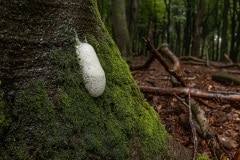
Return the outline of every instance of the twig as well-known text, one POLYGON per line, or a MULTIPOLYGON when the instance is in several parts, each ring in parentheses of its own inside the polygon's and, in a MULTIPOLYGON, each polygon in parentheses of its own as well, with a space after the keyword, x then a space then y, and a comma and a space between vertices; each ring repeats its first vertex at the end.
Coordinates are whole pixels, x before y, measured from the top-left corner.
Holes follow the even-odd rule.
POLYGON ((191 109, 192 106, 190 100, 191 102, 191 98, 189 93, 188 97, 189 101, 188 109, 189 107, 189 120, 192 130, 193 137, 194 149, 193 160, 196 160, 197 158, 197 152, 198 144, 196 130, 193 123, 192 116, 192 107, 191 109))
POLYGON ((183 101, 179 96, 175 95, 175 97, 181 101, 184 105, 188 107, 189 111, 189 121, 191 128, 193 137, 194 151, 193 156, 193 160, 196 160, 197 158, 197 151, 198 145, 197 136, 196 129, 193 122, 192 113, 192 107, 190 94, 188 94, 188 98, 189 100, 188 104, 183 101))

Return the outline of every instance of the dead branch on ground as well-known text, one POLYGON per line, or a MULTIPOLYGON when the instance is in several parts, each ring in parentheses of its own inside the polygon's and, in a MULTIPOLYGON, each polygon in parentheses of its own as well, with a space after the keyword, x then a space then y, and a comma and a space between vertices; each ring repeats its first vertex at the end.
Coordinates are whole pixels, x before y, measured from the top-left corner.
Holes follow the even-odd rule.
POLYGON ((189 110, 189 121, 191 128, 193 136, 194 151, 193 156, 193 160, 196 160, 197 154, 197 149, 198 145, 197 136, 196 127, 195 129, 193 118, 192 116, 193 104, 192 105, 190 100, 191 98, 189 93, 188 97, 189 101, 189 104, 185 103, 179 96, 176 96, 178 100, 179 99, 185 106, 187 106, 189 110))
MULTIPOLYGON (((191 56, 183 56, 179 58, 181 61, 181 63, 188 64, 200 65, 204 65, 208 66, 206 60, 191 56)), ((240 65, 240 64, 237 63, 227 64, 222 63, 213 61, 209 61, 209 66, 213 66, 219 68, 223 68, 238 67, 239 69, 240 65)))
POLYGON ((223 83, 227 83, 229 84, 233 83, 237 85, 240 85, 240 78, 223 72, 218 72, 212 75, 212 80, 223 83))
MULTIPOLYGON (((175 65, 175 67, 170 67, 170 65, 164 58, 158 50, 154 48, 154 47, 151 43, 149 39, 145 38, 144 39, 144 40, 149 51, 153 54, 154 54, 157 59, 163 66, 167 72, 175 78, 176 78, 176 79, 181 85, 185 87, 187 86, 184 81, 183 81, 181 76, 179 72, 177 71, 179 70, 173 70, 176 68, 179 69, 177 68, 178 66, 179 65, 175 65)), ((164 47, 166 47, 165 45, 164 47)))
POLYGON ((170 96, 174 94, 179 95, 183 95, 187 96, 189 94, 193 97, 203 98, 205 99, 209 99, 226 100, 232 102, 239 102, 240 100, 240 94, 234 94, 232 93, 226 94, 226 92, 216 92, 202 91, 198 89, 192 88, 183 87, 179 88, 165 88, 155 87, 139 86, 141 92, 146 93, 157 95, 161 95, 170 96))

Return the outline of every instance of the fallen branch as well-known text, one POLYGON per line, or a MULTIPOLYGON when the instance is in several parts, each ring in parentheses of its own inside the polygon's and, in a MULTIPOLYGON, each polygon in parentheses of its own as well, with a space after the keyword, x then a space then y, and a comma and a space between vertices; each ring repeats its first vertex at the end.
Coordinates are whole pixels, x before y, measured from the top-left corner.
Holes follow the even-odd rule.
POLYGON ((226 83, 226 82, 230 84, 231 83, 233 83, 237 85, 240 85, 240 78, 223 72, 218 72, 212 75, 212 80, 219 82, 223 82, 226 83))
MULTIPOLYGON (((179 58, 181 61, 181 63, 188 64, 200 65, 204 65, 208 66, 206 60, 191 56, 183 56, 179 58)), ((240 64, 236 63, 230 64, 226 64, 218 62, 213 61, 209 61, 209 65, 212 66, 219 68, 225 68, 234 67, 238 67, 239 69, 240 65, 240 64)))
POLYGON ((178 58, 169 48, 167 43, 163 43, 160 49, 160 51, 161 51, 170 58, 173 63, 173 65, 172 70, 177 71, 180 69, 180 63, 178 58))
MULTIPOLYGON (((162 52, 169 57, 173 64, 173 68, 172 66, 171 70, 178 73, 180 68, 180 63, 178 58, 169 48, 167 43, 163 43, 160 49, 160 52, 162 52)), ((173 75, 171 75, 170 78, 170 80, 174 87, 177 87, 181 85, 182 84, 184 84, 185 85, 183 81, 181 82, 180 80, 180 82, 176 79, 178 78, 173 75)), ((169 65, 168 68, 170 67, 169 65)), ((187 87, 186 85, 185 87, 187 87)))
POLYGON ((199 90, 199 89, 183 87, 185 88, 165 88, 155 87, 139 86, 141 92, 146 93, 158 95, 175 95, 173 94, 179 95, 183 95, 187 96, 189 94, 193 97, 195 97, 207 99, 215 99, 213 98, 220 100, 227 100, 233 102, 235 102, 240 101, 240 94, 235 93, 237 94, 229 93, 230 94, 224 93, 215 92, 203 91, 199 90))
POLYGON ((193 140, 194 148, 193 156, 193 160, 196 160, 197 154, 197 149, 198 145, 197 136, 196 127, 195 127, 192 115, 192 112, 193 108, 192 108, 194 104, 191 104, 191 103, 190 99, 191 101, 190 93, 188 98, 189 100, 189 104, 186 104, 180 97, 176 96, 176 98, 180 100, 184 105, 188 107, 189 111, 189 123, 192 131, 193 137, 192 136, 193 140))
MULTIPOLYGON (((165 69, 170 75, 174 76, 179 83, 181 83, 181 85, 185 87, 187 86, 182 79, 181 75, 180 74, 177 70, 173 70, 178 67, 177 66, 177 65, 174 67, 170 67, 170 66, 167 61, 166 61, 158 50, 154 48, 154 47, 151 43, 149 39, 145 38, 144 39, 144 40, 147 46, 148 50, 152 52, 152 54, 154 54, 159 62, 162 64, 165 69)), ((168 48, 167 49, 170 51, 168 48)), ((167 46, 163 46, 165 47, 167 46)), ((163 48, 165 49, 167 48, 163 48)))

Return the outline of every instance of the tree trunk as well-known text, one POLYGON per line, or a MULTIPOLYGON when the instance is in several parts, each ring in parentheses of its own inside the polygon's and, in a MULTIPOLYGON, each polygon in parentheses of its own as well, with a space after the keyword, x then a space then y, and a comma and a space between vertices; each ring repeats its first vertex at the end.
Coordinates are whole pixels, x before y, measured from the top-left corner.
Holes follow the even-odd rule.
POLYGON ((128 2, 128 12, 127 10, 128 16, 127 15, 128 23, 128 28, 130 40, 131 45, 134 46, 134 37, 137 24, 137 15, 138 5, 138 1, 136 0, 131 0, 129 1, 128 2))
POLYGON ((192 56, 199 57, 200 57, 200 51, 201 33, 202 23, 201 25, 202 21, 204 12, 205 4, 204 0, 200 0, 199 3, 199 4, 195 18, 195 21, 193 31, 193 37, 192 41, 191 52, 192 56))
POLYGON ((167 43, 170 43, 170 32, 171 18, 171 0, 168 1, 164 0, 166 11, 167 17, 166 22, 167 36, 167 43))
MULTIPOLYGON (((240 16, 237 16, 237 20, 238 24, 236 38, 236 44, 234 52, 235 50, 235 53, 231 56, 230 54, 230 58, 235 62, 239 62, 239 58, 240 46, 240 16)), ((240 13, 239 6, 240 8, 240 2, 238 2, 238 8, 237 15, 239 15, 240 13)))
POLYGON ((126 15, 126 11, 125 0, 113 0, 112 3, 113 24, 114 35, 114 39, 123 57, 127 59, 131 57, 132 55, 132 48, 129 34, 128 29, 126 15))
POLYGON ((221 45, 221 55, 220 59, 221 61, 225 61, 224 56, 224 54, 228 54, 228 36, 227 38, 228 31, 227 33, 228 27, 228 16, 229 4, 229 0, 224 0, 223 14, 222 17, 223 15, 222 30, 222 34, 221 38, 222 36, 221 45))
POLYGON ((0 159, 64 159, 179 159, 191 159, 189 151, 181 150, 170 145, 172 141, 165 143, 169 138, 158 116, 150 106, 146 103, 131 75, 126 63, 122 59, 117 48, 100 19, 95 0, 56 0, 52 1, 44 0, 33 1, 25 0, 18 1, 12 0, 5 0, 0 2, 0 15, 1 19, 0 42, 0 74, 1 82, 0 91, 4 93, 0 100, 0 159), (76 35, 83 41, 85 37, 94 48, 105 73, 107 81, 104 94, 96 98, 90 96, 85 88, 81 69, 76 54, 76 35), (170 157, 166 154, 169 146, 169 151, 170 157), (178 149, 177 155, 173 154, 178 149))
POLYGON ((186 21, 184 29, 184 35, 183 50, 183 54, 181 54, 186 56, 190 55, 190 49, 192 37, 192 20, 193 22, 192 17, 193 16, 192 7, 193 6, 192 3, 193 3, 192 0, 187 0, 186 3, 186 21))
POLYGON ((236 35, 235 35, 236 33, 237 21, 236 17, 237 13, 237 1, 233 1, 233 8, 231 14, 231 37, 230 52, 230 59, 234 62, 236 63, 237 61, 238 54, 236 52, 236 46, 235 48, 236 42, 236 35))
POLYGON ((175 49, 174 53, 176 53, 176 56, 180 57, 182 52, 181 49, 181 30, 182 32, 181 26, 181 22, 175 22, 176 37, 176 43, 175 41, 176 45, 175 43, 175 49))

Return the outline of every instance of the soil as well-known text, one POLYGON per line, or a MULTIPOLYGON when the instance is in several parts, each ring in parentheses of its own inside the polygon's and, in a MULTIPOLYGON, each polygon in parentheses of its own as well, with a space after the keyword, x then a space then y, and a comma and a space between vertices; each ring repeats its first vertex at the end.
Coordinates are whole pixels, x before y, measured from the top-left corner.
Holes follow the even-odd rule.
MULTIPOLYGON (((167 131, 173 136, 175 140, 184 146, 192 150, 197 149, 197 152, 205 155, 213 159, 223 160, 227 159, 240 160, 240 154, 238 158, 237 153, 240 149, 240 102, 230 102, 226 100, 222 100, 217 97, 210 99, 200 99, 196 97, 191 97, 198 102, 199 106, 203 111, 208 121, 208 130, 209 136, 205 139, 200 131, 197 135, 197 144, 199 145, 194 147, 193 134, 189 119, 189 113, 188 102, 184 101, 186 97, 179 95, 173 95, 165 96, 148 94, 144 93, 147 102, 148 101, 159 115, 162 122, 165 126, 167 131)), ((221 71, 228 73, 240 78, 240 72, 239 67, 218 68, 220 67, 207 66, 203 64, 194 65, 181 62, 180 72, 186 80, 188 87, 195 88, 204 91, 230 92, 237 95, 240 91, 240 86, 237 86, 231 83, 220 83, 212 80, 212 74, 221 71)), ((132 71, 133 76, 139 86, 143 86, 167 88, 171 88, 173 87, 171 83, 169 74, 165 70, 158 60, 154 60, 150 66, 151 67, 145 69, 132 71)), ((146 62, 147 58, 142 56, 135 56, 133 66, 143 65, 146 62)), ((194 128, 199 129, 198 124, 193 114, 193 117, 194 128)))

